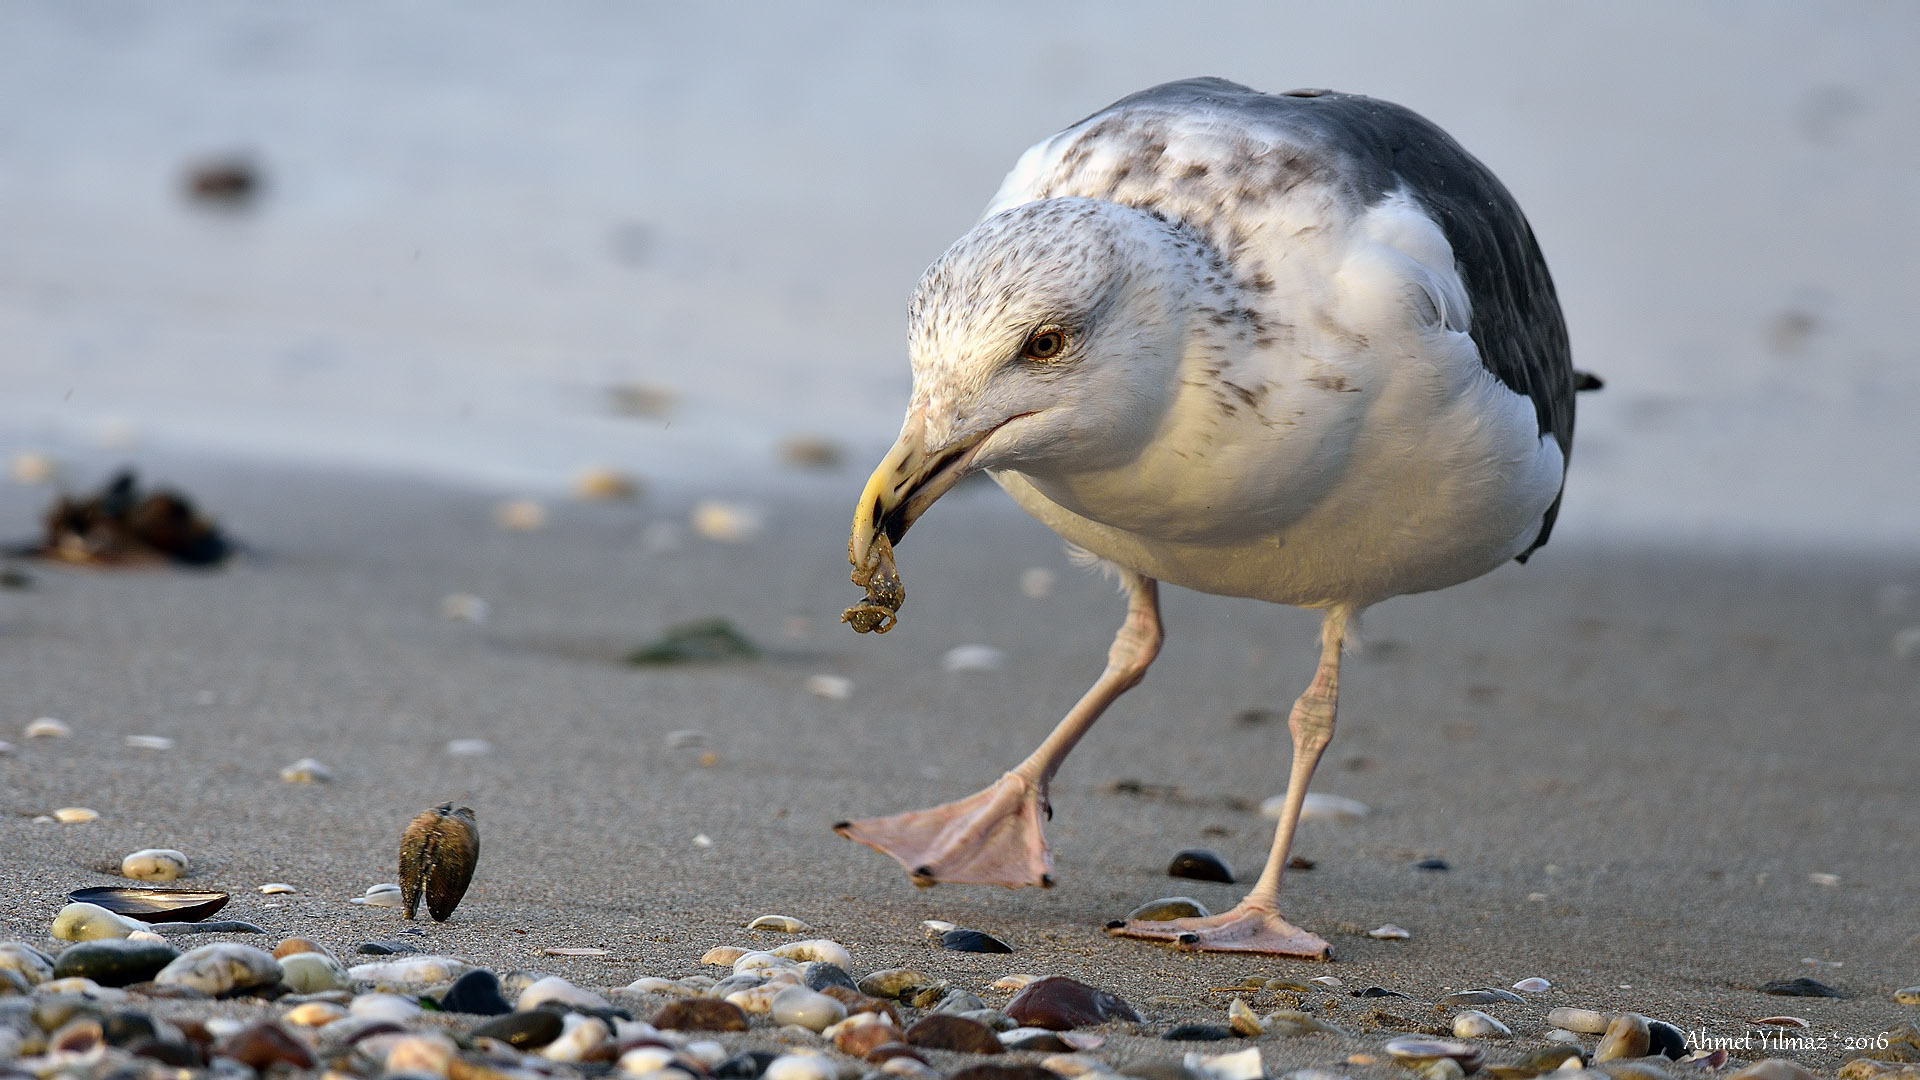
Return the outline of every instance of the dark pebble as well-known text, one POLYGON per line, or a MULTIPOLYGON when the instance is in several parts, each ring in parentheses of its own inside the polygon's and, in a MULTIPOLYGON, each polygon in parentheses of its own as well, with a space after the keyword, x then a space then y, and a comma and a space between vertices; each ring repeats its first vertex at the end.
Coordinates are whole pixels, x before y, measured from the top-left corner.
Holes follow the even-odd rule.
POLYGON ((979 1063, 951 1074, 948 1080, 1059 1080, 1058 1076, 1050 1071, 1037 1065, 1021 1064, 979 1063))
POLYGON ((1006 1014, 1021 1025, 1060 1031, 1117 1020, 1139 1023, 1144 1019, 1128 1003, 1116 995, 1064 976, 1048 976, 1029 984, 1018 992, 1005 1008, 1006 1014))
POLYGON ((728 1058, 713 1068, 709 1075, 715 1080, 756 1080, 778 1055, 761 1051, 745 1051, 728 1058))
POLYGON ((924 1017, 909 1026, 904 1034, 905 1041, 912 1046, 977 1054, 998 1054, 1004 1052, 1004 1046, 990 1027, 977 1021, 950 1014, 933 1014, 924 1017))
POLYGON ((295 1069, 313 1068, 314 1059, 304 1043, 275 1021, 261 1021, 247 1026, 216 1044, 216 1053, 244 1063, 259 1072, 266 1072, 272 1065, 284 1063, 295 1069))
POLYGON ((823 991, 831 985, 858 992, 858 986, 849 974, 838 965, 828 962, 812 962, 805 965, 803 971, 803 979, 806 986, 816 991, 823 991))
POLYGON ((1831 987, 1807 977, 1801 977, 1793 979, 1769 982, 1762 985, 1760 991, 1768 995, 1804 997, 1841 998, 1843 994, 1831 987))
POLYGON ((1287 867, 1292 870, 1305 871, 1310 871, 1316 868, 1317 864, 1314 860, 1299 855, 1295 855, 1290 857, 1287 867))
POLYGON ((925 1058, 907 1044, 895 1041, 883 1043, 875 1047, 866 1054, 863 1060, 870 1064, 881 1065, 888 1061, 898 1057, 907 1057, 927 1065, 925 1058))
POLYGON ((147 930, 166 936, 175 936, 218 933, 249 934, 266 934, 264 929, 250 922, 238 920, 211 920, 196 922, 157 922, 148 925, 147 930))
POLYGON ((1674 1025, 1663 1021, 1649 1020, 1650 1054, 1663 1056, 1671 1060, 1678 1060, 1687 1053, 1685 1037, 1681 1030, 1674 1025))
POLYGON ((124 1049, 132 1056, 155 1061, 172 1068, 193 1069, 201 1067, 206 1063, 199 1049, 189 1042, 182 1040, 164 1040, 152 1038, 143 1038, 128 1044, 124 1049))
POLYGON ((394 941, 365 942, 355 950, 360 954, 380 956, 415 953, 420 951, 417 947, 409 943, 394 941))
POLYGON ((1012 953, 1015 949, 992 935, 980 931, 968 929, 955 929, 941 934, 941 947, 945 950, 978 953, 1012 953))
POLYGON ((532 1050, 546 1046, 560 1036, 564 1026, 562 1017, 554 1012, 536 1009, 502 1015, 476 1026, 471 1032, 473 1036, 499 1039, 520 1050, 532 1050))
POLYGON ((112 1046, 126 1047, 145 1039, 156 1038, 157 1030, 150 1017, 142 1013, 131 1011, 121 1011, 109 1016, 103 1024, 103 1035, 112 1046))
POLYGON ((666 1030, 697 1031, 748 1031, 747 1015, 739 1007, 727 1001, 715 999, 685 999, 670 1003, 658 1011, 650 1021, 655 1028, 666 1030))
POLYGON ((1353 992, 1353 996, 1364 998, 1395 997, 1405 997, 1409 995, 1377 986, 1370 986, 1353 992))
POLYGON ((1201 1023, 1191 1023, 1176 1026, 1162 1035, 1162 1039, 1172 1041, 1216 1041, 1235 1037, 1233 1032, 1228 1028, 1220 1025, 1201 1023))
POLYGON ((1231 868, 1217 853, 1206 849, 1190 849, 1177 852, 1167 870, 1168 876, 1180 878, 1227 883, 1232 883, 1235 879, 1231 868))
POLYGON ((1437 858, 1430 858, 1420 860, 1414 864, 1415 868, 1424 871, 1437 871, 1442 872, 1447 871, 1451 868, 1445 860, 1437 858))
POLYGON ((503 1015, 514 1011, 514 1006, 504 998, 497 977, 488 969, 476 969, 466 973, 456 980, 439 1002, 441 1011, 490 1016, 503 1015))
POLYGON ((55 978, 86 977, 103 986, 122 987, 149 980, 180 954, 178 950, 162 942, 146 942, 123 939, 101 939, 74 944, 61 953, 54 967, 55 978))
POLYGON ((350 1018, 361 1022, 349 1028, 344 1035, 336 1036, 340 1042, 346 1045, 354 1045, 365 1039, 380 1035, 394 1033, 404 1033, 406 1029, 392 1020, 360 1018, 350 1018))

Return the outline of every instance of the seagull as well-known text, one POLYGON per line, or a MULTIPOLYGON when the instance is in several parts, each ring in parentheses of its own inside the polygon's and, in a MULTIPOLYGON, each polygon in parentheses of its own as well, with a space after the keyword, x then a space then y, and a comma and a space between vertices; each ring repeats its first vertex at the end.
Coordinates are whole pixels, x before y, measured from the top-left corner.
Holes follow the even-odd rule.
POLYGON ((1404 107, 1364 96, 1311 89, 1269 95, 1215 77, 1166 83, 1127 97, 1027 150, 977 223, 924 272, 908 309, 913 388, 899 438, 868 480, 855 512, 848 554, 875 610, 848 612, 856 630, 886 629, 902 599, 891 548, 935 501, 968 474, 984 470, 1027 512, 1119 576, 1128 606, 1100 677, 1032 755, 980 793, 939 807, 836 825, 836 831, 898 859, 917 883, 1054 884, 1043 828, 1056 769, 1105 709, 1141 680, 1162 644, 1159 583, 1321 611, 1318 669, 1289 714, 1294 756, 1266 868, 1244 900, 1218 916, 1110 924, 1109 932, 1197 949, 1331 959, 1328 942, 1280 914, 1281 883, 1310 780, 1334 732, 1342 648, 1354 618, 1379 600, 1461 584, 1546 544, 1560 506, 1573 433, 1576 374, 1552 280, 1526 218, 1495 175, 1437 126, 1404 107))

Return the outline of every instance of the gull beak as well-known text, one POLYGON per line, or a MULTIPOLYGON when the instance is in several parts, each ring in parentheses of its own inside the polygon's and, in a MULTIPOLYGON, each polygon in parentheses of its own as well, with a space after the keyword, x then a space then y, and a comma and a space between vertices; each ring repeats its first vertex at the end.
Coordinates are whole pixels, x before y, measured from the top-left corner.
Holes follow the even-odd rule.
POLYGON ((849 558, 856 571, 870 567, 879 538, 883 533, 890 544, 898 542, 914 522, 935 502, 971 471, 971 466, 982 444, 997 427, 957 438, 945 446, 930 450, 925 443, 924 413, 914 413, 897 441, 872 473, 857 504, 849 542, 849 558))

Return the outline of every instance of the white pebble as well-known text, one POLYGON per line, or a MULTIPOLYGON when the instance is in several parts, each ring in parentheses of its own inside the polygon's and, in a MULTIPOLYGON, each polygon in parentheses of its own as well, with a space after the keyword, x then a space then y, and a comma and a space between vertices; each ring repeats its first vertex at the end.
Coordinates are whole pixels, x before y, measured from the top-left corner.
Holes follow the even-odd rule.
POLYGON ((847 1014, 845 1005, 837 1000, 802 986, 790 986, 783 989, 772 1001, 771 1015, 775 1022, 782 1025, 793 1024, 817 1033, 845 1018, 847 1014))
POLYGON ((245 1021, 232 1017, 215 1016, 207 1018, 203 1023, 208 1033, 218 1039, 226 1038, 241 1031, 247 1026, 245 1021))
MULTIPOLYGON (((1370 812, 1369 806, 1361 801, 1341 796, 1309 791, 1304 800, 1299 821, 1353 822, 1366 817, 1370 812)), ((1277 818, 1280 812, 1280 804, 1284 802, 1284 796, 1277 796, 1262 803, 1261 811, 1265 816, 1277 818)))
POLYGON ((1512 989, 1526 993, 1542 993, 1551 989, 1551 984, 1548 980, 1538 977, 1529 977, 1516 982, 1512 989))
POLYGON ((1610 1021, 1609 1016, 1595 1010, 1561 1007, 1549 1011, 1545 1020, 1552 1026, 1586 1034, 1601 1034, 1607 1031, 1610 1021))
POLYGON ((693 530, 706 539, 727 543, 741 543, 754 539, 764 529, 764 515, 757 507, 714 500, 706 500, 697 504, 691 512, 690 521, 693 530))
POLYGON ((296 893, 298 891, 296 887, 290 884, 278 882, 272 882, 259 885, 259 891, 263 894, 271 895, 296 893))
POLYGON ((1044 567, 1032 567, 1023 571, 1019 580, 1019 587, 1022 594, 1031 599, 1037 600, 1044 599, 1050 595, 1054 588, 1056 577, 1052 570, 1044 567))
POLYGON ((1004 662, 1005 655, 1003 651, 993 646, 982 644, 964 644, 950 649, 943 658, 943 665, 948 672, 977 671, 991 671, 999 669, 1004 662))
POLYGON ((826 939, 811 939, 782 945, 770 951, 774 956, 789 960, 804 962, 808 961, 832 963, 847 971, 852 969, 852 961, 849 952, 839 943, 826 939))
POLYGON ((597 1017, 569 1011, 565 1016, 563 1030, 559 1037, 538 1051, 540 1056, 555 1062, 581 1062, 610 1040, 611 1033, 606 1023, 597 1017))
POLYGON ((494 505, 493 516, 496 526, 504 530, 525 532, 538 531, 546 526, 548 518, 546 507, 536 500, 522 498, 506 500, 494 505))
POLYGON ((372 983, 381 988, 411 988, 428 986, 453 980, 473 969, 471 965, 450 957, 442 956, 414 956, 395 960, 360 964, 349 968, 347 973, 355 980, 372 983))
POLYGON ((1344 981, 1337 977, 1333 976, 1322 976, 1309 979, 1308 982, 1331 989, 1338 989, 1344 986, 1344 981))
POLYGON ((1038 981, 1039 976, 1021 973, 1004 976, 990 984, 991 988, 1006 991, 1018 991, 1033 982, 1038 981))
POLYGON ((645 976, 635 980, 624 988, 629 991, 644 993, 666 994, 676 996, 697 996, 688 993, 688 988, 673 980, 652 976, 645 976))
POLYGON ((517 1011, 527 1011, 537 1007, 543 1002, 551 1001, 573 1007, 602 1010, 611 1008, 610 1003, 600 995, 580 988, 557 976, 547 976, 532 983, 522 991, 516 1003, 517 1011))
POLYGON ((589 501, 607 501, 633 499, 639 495, 640 485, 633 477, 619 470, 604 466, 593 466, 582 470, 573 477, 572 488, 575 497, 589 501))
POLYGON ((349 1011, 352 1016, 389 1021, 403 1024, 417 1016, 423 1011, 415 999, 395 993, 374 992, 357 995, 350 1004, 349 1011))
POLYGON ((282 969, 282 982, 296 993, 311 994, 334 990, 352 989, 352 983, 345 970, 337 960, 324 954, 315 952, 300 952, 280 958, 282 969))
POLYGON ((68 738, 72 733, 70 726, 58 719, 50 717, 40 717, 28 723, 23 730, 24 737, 29 739, 40 738, 68 738))
POLYGON ((1581 1043, 1581 1036, 1575 1032, 1556 1027, 1550 1029, 1545 1033, 1544 1038, 1551 1042, 1577 1044, 1581 1043))
POLYGON ((930 935, 942 935, 958 928, 957 924, 943 920, 931 919, 922 921, 920 925, 923 930, 930 935))
POLYGON ((700 964, 730 967, 742 957, 755 950, 732 946, 717 946, 708 950, 700 960, 700 964))
POLYGON ((1837 887, 1841 880, 1837 874, 1820 872, 1808 874, 1809 881, 1813 884, 1826 887, 1837 887))
POLYGON ((154 983, 189 987, 213 997, 236 991, 274 985, 282 979, 283 970, 276 959, 260 949, 231 942, 218 942, 193 949, 174 959, 153 978, 154 983))
POLYGON ((396 908, 403 906, 403 896, 399 885, 394 883, 380 883, 369 887, 362 896, 351 898, 352 903, 375 907, 396 908))
POLYGON ((69 824, 78 823, 86 823, 97 821, 101 816, 98 811, 84 807, 65 807, 54 810, 52 816, 56 822, 69 824))
POLYGON ((444 596, 440 602, 440 612, 443 618, 453 621, 463 621, 478 624, 486 621, 490 613, 490 606, 487 601, 475 595, 464 593, 453 593, 444 596))
POLYGON ((1453 1034, 1457 1037, 1464 1038, 1484 1037, 1507 1038, 1512 1036, 1512 1030, 1501 1022, 1487 1013, 1476 1010, 1466 1010, 1455 1016, 1452 1025, 1453 1034))
POLYGON ((444 752, 451 756, 461 757, 466 756, 484 756, 492 753, 494 747, 488 740, 481 738, 463 738, 449 741, 444 748, 444 752))
POLYGON ((144 849, 127 855, 121 863, 121 876, 134 880, 160 882, 174 881, 186 875, 189 868, 189 858, 182 852, 172 849, 144 849))
POLYGON ((821 1055, 788 1053, 775 1058, 762 1073, 762 1080, 837 1080, 837 1070, 831 1062, 821 1055))
POLYGON ((457 1048, 450 1039, 437 1033, 427 1034, 413 1033, 394 1039, 388 1047, 383 1064, 386 1074, 447 1076, 457 1053, 457 1048))
MULTIPOLYGON (((307 1001, 289 1010, 282 1018, 287 1023, 302 1027, 320 1027, 347 1016, 348 1012, 343 1006, 327 1001, 307 1001)), ((282 959, 284 969, 286 960, 292 957, 282 959)))
POLYGON ((303 758, 280 770, 279 776, 282 781, 290 783, 317 783, 328 782, 333 779, 333 773, 327 766, 313 758, 303 758))
POLYGON ((131 748, 163 751, 172 749, 176 744, 172 738, 154 735, 130 735, 125 737, 125 744, 131 748))
POLYGON ((696 847, 705 848, 711 848, 714 842, 708 835, 703 833, 694 835, 692 842, 696 847))
POLYGON ((850 697, 853 689, 853 682, 845 677, 828 674, 816 674, 808 677, 806 683, 807 691, 815 696, 830 700, 843 701, 850 697))
POLYGON ((778 955, 771 951, 752 951, 743 953, 733 961, 732 970, 734 974, 765 974, 782 969, 796 966, 796 960, 778 955))
POLYGON ((1411 938, 1410 932, 1404 928, 1388 923, 1367 932, 1367 936, 1378 939, 1387 940, 1398 940, 1411 938))
POLYGON ((1213 1080, 1259 1080, 1266 1074, 1258 1048, 1249 1047, 1237 1052, 1214 1055, 1190 1052, 1185 1055, 1185 1066, 1190 1073, 1213 1080))
POLYGON ((55 939, 70 941, 83 941, 107 938, 124 938, 136 930, 145 930, 145 924, 124 917, 103 907, 88 903, 69 903, 60 910, 52 924, 51 933, 55 939))
POLYGON ((664 1069, 672 1063, 677 1055, 670 1049, 659 1046, 641 1046, 625 1052, 618 1060, 619 1071, 634 1075, 650 1075, 664 1069))
POLYGON ((54 479, 58 471, 57 465, 51 457, 43 453, 35 451, 21 451, 12 457, 9 468, 11 478, 18 484, 32 486, 46 483, 54 479))

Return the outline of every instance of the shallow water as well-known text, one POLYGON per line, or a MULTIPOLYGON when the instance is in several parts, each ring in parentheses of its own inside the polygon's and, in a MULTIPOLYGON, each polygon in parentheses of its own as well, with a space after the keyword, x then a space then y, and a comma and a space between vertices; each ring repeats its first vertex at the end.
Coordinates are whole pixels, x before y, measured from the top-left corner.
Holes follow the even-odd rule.
POLYGON ((1225 4, 1176 26, 1153 4, 838 7, 826 14, 703 5, 340 5, 296 10, 226 2, 175 8, 63 0, 6 6, 0 23, 0 445, 85 459, 144 458, 175 448, 405 470, 514 489, 552 489, 585 465, 608 462, 654 481, 730 488, 786 485, 775 448, 789 434, 827 435, 847 445, 851 462, 828 486, 854 495, 860 466, 889 442, 909 382, 901 349, 904 301, 920 269, 968 225, 1021 148, 1123 93, 1168 78, 1211 72, 1270 89, 1323 84, 1400 100, 1436 119, 1494 167, 1526 206, 1560 283, 1581 365, 1607 376, 1609 390, 1585 397, 1563 530, 1591 537, 1906 548, 1920 532, 1914 416, 1920 415, 1920 315, 1910 301, 1920 210, 1911 187, 1920 155, 1920 9, 1895 4, 1834 14, 1806 6, 1342 6, 1311 11, 1225 4), (187 161, 233 151, 254 156, 267 187, 251 211, 200 210, 178 194, 187 161), (611 385, 664 389, 675 403, 663 418, 621 416, 607 404, 611 385))

